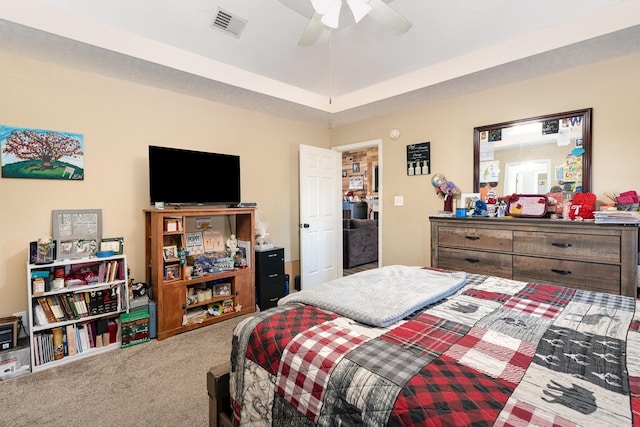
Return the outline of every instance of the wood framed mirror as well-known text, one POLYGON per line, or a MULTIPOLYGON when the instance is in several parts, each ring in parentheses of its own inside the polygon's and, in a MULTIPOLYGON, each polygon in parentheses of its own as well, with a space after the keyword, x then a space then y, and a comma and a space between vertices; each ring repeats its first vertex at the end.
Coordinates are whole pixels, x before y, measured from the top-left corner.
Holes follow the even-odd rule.
POLYGON ((488 125, 474 128, 474 192, 484 194, 491 188, 499 197, 514 194, 541 194, 562 192, 567 195, 576 192, 591 192, 592 120, 592 109, 589 108, 488 125))

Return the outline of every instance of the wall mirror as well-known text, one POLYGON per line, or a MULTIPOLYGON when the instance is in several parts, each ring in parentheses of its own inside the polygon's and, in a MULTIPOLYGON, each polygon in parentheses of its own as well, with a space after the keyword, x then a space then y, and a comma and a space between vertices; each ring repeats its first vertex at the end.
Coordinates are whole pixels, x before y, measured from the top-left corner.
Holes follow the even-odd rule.
POLYGON ((477 127, 474 130, 474 192, 485 194, 491 188, 497 195, 562 193, 568 195, 578 191, 591 192, 591 118, 592 110, 590 108, 477 127))

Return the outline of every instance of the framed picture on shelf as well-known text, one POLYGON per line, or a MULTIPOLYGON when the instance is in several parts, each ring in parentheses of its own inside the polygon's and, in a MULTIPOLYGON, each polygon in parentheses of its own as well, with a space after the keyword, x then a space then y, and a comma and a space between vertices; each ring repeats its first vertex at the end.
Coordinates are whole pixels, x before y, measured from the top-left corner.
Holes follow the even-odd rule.
POLYGON ((246 265, 247 267, 251 267, 251 253, 252 255, 251 246, 251 242, 246 240, 238 240, 238 243, 237 241, 239 251, 241 252, 243 257, 246 261, 246 265))
POLYGON ((203 246, 205 252, 221 252, 225 250, 225 245, 222 232, 217 230, 207 229, 202 232, 203 238, 203 246))
POLYGON ((177 246, 173 245, 174 246, 167 246, 163 247, 163 258, 165 261, 174 260, 178 259, 178 251, 177 246))
POLYGON ((195 220, 195 226, 197 230, 201 230, 208 229, 213 227, 213 222, 211 217, 196 217, 195 220))
POLYGON ((180 279, 180 268, 179 264, 174 266, 166 266, 164 270, 164 280, 167 281, 173 280, 180 279))
POLYGON ((64 259, 72 259, 88 257, 96 255, 98 248, 98 240, 86 240, 80 239, 78 240, 71 240, 61 241, 59 244, 59 249, 57 254, 59 260, 64 259))
POLYGON ((190 232, 186 233, 186 240, 187 244, 186 248, 190 255, 196 255, 204 253, 204 248, 203 237, 202 232, 198 231, 199 232, 190 232))
POLYGON ((124 237, 116 237, 114 238, 103 238, 100 242, 100 251, 109 251, 109 250, 113 251, 114 255, 123 255, 123 247, 124 237))

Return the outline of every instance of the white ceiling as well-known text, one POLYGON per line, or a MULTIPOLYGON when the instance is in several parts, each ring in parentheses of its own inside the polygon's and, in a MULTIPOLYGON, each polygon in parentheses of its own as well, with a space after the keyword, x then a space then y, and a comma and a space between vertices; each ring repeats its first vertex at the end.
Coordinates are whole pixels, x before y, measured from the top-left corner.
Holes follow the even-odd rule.
POLYGON ((0 47, 40 59, 51 61, 292 119, 335 126, 452 96, 458 95, 640 51, 640 0, 384 0, 413 23, 409 32, 395 36, 369 16, 356 25, 344 6, 339 30, 324 29, 316 45, 301 48, 297 43, 313 12, 309 0, 123 0, 98 1, 76 0, 0 0, 0 47), (239 39, 210 26, 219 8, 248 21, 239 39))

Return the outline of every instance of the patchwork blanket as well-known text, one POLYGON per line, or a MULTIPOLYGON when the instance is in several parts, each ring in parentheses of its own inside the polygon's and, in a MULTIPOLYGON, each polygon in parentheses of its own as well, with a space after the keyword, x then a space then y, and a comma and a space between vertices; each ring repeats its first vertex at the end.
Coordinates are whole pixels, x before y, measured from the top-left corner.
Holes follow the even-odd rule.
POLYGON ((313 289, 293 293, 281 299, 277 305, 281 305, 298 302, 333 311, 338 314, 368 325, 385 327, 397 322, 415 311, 454 293, 464 285, 466 272, 449 272, 399 265, 391 265, 336 279, 320 285, 313 289))
POLYGON ((619 426, 640 425, 640 319, 634 298, 469 274, 464 287, 453 295, 387 327, 372 327, 325 309, 306 304, 287 304, 257 314, 243 321, 234 331, 230 383, 232 404, 236 424, 249 426, 390 425, 504 426, 509 425, 564 426, 619 426))

